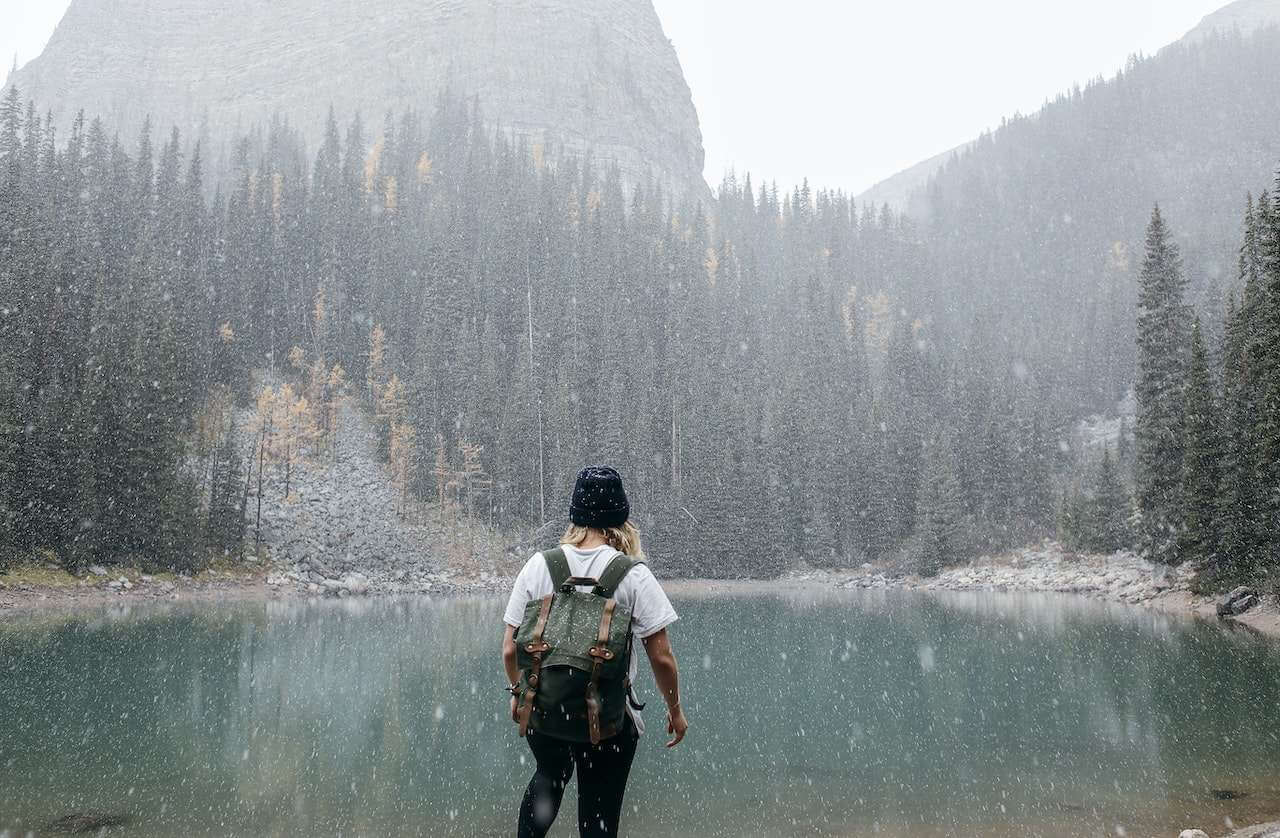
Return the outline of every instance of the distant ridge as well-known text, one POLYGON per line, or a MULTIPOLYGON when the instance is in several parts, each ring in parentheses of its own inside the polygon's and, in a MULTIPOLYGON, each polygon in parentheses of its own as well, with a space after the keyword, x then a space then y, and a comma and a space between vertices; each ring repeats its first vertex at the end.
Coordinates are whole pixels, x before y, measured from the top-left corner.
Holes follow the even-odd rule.
POLYGON ((885 205, 896 211, 905 211, 909 209, 912 197, 927 184, 930 178, 957 154, 963 151, 970 144, 964 144, 939 154, 881 181, 857 196, 856 203, 860 206, 869 205, 878 209, 885 205))
MULTIPOLYGON (((877 207, 887 204, 896 211, 913 213, 917 207, 913 200, 936 174, 957 154, 973 144, 967 143, 916 164, 881 181, 859 195, 856 200, 859 205, 870 204, 877 207)), ((1267 26, 1280 26, 1280 0, 1237 0, 1207 16, 1178 43, 1195 43, 1214 34, 1227 33, 1237 29, 1245 36, 1267 26)))
POLYGON ((1185 36, 1184 41, 1196 41, 1216 33, 1229 32, 1234 29, 1239 29, 1241 33, 1247 35, 1263 27, 1280 24, 1280 0, 1236 0, 1236 1, 1208 15, 1192 30, 1185 36))
POLYGON ((1271 187, 1280 159, 1280 27, 1260 27, 1247 32, 1234 25, 1219 35, 1180 41, 1146 58, 1136 58, 1117 74, 1055 97, 1034 114, 1009 119, 930 175, 925 172, 907 206, 934 267, 902 308, 929 311, 949 330, 989 329, 1005 340, 1028 369, 1054 370, 1054 394, 1062 394, 1062 408, 1110 409, 1132 383, 1134 364, 1133 310, 1147 224, 1157 203, 1176 235, 1187 280, 1187 299, 1202 317, 1210 342, 1218 339, 1231 295, 1240 295, 1238 263, 1245 196, 1271 187))

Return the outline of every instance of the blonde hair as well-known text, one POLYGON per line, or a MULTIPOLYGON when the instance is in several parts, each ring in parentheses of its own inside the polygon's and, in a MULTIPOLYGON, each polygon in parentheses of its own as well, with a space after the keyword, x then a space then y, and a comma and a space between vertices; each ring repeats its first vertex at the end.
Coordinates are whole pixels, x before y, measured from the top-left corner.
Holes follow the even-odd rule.
POLYGON ((571 546, 579 546, 594 533, 604 538, 608 545, 622 553, 636 559, 643 559, 644 555, 639 531, 631 521, 627 521, 621 527, 594 528, 570 524, 562 537, 561 542, 571 546))

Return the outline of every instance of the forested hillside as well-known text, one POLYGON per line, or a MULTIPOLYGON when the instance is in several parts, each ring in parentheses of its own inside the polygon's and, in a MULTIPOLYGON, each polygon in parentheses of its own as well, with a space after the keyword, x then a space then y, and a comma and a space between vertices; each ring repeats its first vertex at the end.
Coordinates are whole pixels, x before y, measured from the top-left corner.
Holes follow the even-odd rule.
POLYGON ((1054 381, 1055 413, 1109 409, 1131 384, 1135 361, 1133 321, 1145 225, 1156 202, 1175 223, 1186 271, 1188 300, 1202 310, 1206 335, 1217 339, 1235 272, 1243 195, 1268 181, 1280 157, 1276 128, 1280 123, 1280 29, 1270 28, 1252 34, 1222 33, 1172 45, 1151 58, 1134 58, 1123 72, 1062 95, 1034 115, 1015 117, 969 146, 937 174, 909 209, 924 233, 932 268, 908 299, 958 328, 981 316, 1029 364, 1054 381))
POLYGON ((234 166, 208 202, 199 154, 174 133, 125 151, 91 122, 60 143, 35 111, 10 90, 0 117, 3 329, 4 538, 16 548, 50 547, 71 567, 138 556, 179 563, 238 541, 232 523, 252 501, 256 470, 288 468, 291 457, 341 443, 331 419, 340 400, 358 399, 379 416, 394 474, 412 496, 508 528, 561 518, 573 474, 584 463, 606 460, 622 468, 658 561, 671 572, 720 575, 771 574, 797 559, 838 564, 907 551, 927 568, 981 546, 1011 544, 1045 531, 1054 518, 1049 476, 1055 446, 1043 412, 1045 385, 983 324, 944 341, 918 312, 899 306, 898 276, 922 269, 926 255, 912 226, 890 215, 859 214, 843 194, 724 184, 714 222, 704 206, 672 207, 656 189, 623 194, 615 173, 601 176, 585 161, 544 159, 540 149, 512 146, 484 130, 477 108, 446 97, 428 121, 406 113, 373 132, 356 119, 342 136, 334 120, 314 160, 282 123, 241 140, 234 166), (255 450, 236 452, 230 443, 231 400, 260 405, 255 450), (255 392, 250 371, 267 366, 293 379, 288 394, 255 392))
POLYGON ((626 192, 616 171, 519 143, 485 125, 482 103, 444 94, 431 114, 390 114, 380 129, 331 117, 315 155, 282 119, 236 140, 229 170, 205 174, 199 143, 145 126, 139 146, 127 149, 83 117, 65 139, 12 89, 0 109, 0 393, 0 535, 10 559, 48 548, 69 568, 127 560, 193 567, 213 553, 240 554, 268 471, 282 476, 286 494, 297 459, 331 457, 341 446, 343 404, 356 402, 377 421, 389 477, 406 503, 507 532, 562 520, 572 476, 584 463, 609 462, 623 470, 657 562, 670 574, 771 575, 799 561, 832 566, 886 557, 928 574, 947 562, 1059 532, 1073 545, 1103 550, 1138 545, 1153 559, 1230 559, 1222 580, 1274 563, 1274 439, 1280 296, 1273 197, 1250 204, 1242 249, 1239 207, 1276 164, 1280 31, 1180 44, 983 138, 931 183, 925 220, 857 207, 844 193, 725 180, 715 207, 675 203, 651 183, 626 192), (1124 427, 1097 464, 1069 444, 1073 420, 1134 387, 1139 411, 1134 439, 1124 427), (1172 225, 1144 243, 1142 231, 1157 196, 1172 225), (257 417, 235 434, 236 404, 257 417))

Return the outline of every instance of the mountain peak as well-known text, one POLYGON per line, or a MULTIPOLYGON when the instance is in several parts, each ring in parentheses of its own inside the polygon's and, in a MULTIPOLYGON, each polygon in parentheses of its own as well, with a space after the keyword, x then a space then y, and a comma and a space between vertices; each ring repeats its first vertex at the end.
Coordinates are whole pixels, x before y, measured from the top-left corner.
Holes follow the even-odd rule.
POLYGON ((672 192, 706 194, 701 134, 690 91, 651 0, 369 0, 73 0, 45 50, 9 79, 65 127, 79 109, 130 135, 148 114, 159 126, 177 125, 186 136, 246 129, 281 114, 318 145, 330 106, 342 120, 358 112, 376 124, 386 112, 429 108, 444 87, 461 96, 477 96, 486 121, 512 135, 591 157, 598 167, 617 165, 624 183, 636 184, 652 174, 672 192))
POLYGON ((1280 24, 1280 0, 1238 0, 1206 16, 1183 40, 1188 41, 1199 41, 1215 33, 1228 32, 1237 28, 1246 35, 1263 27, 1280 24))

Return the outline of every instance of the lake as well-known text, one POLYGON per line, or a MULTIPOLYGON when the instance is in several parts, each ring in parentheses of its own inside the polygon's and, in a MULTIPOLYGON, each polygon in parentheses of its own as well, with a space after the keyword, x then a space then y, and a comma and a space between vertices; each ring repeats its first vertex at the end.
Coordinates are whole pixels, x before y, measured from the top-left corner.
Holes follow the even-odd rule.
MULTIPOLYGON (((673 596, 683 619, 672 628, 691 726, 687 742, 669 753, 662 748, 663 715, 645 664, 641 665, 642 699, 652 699, 624 815, 624 834, 640 836, 723 836, 1166 835, 1193 824, 1213 831, 1229 817, 1240 825, 1280 814, 1280 646, 1268 639, 1187 619, 1067 597, 987 594, 953 595, 791 589, 783 593, 673 596)), ((111 608, 77 616, 37 613, 5 616, 0 632, 0 835, 19 837, 71 812, 95 809, 129 813, 134 822, 109 834, 145 836, 512 835, 519 797, 533 764, 507 715, 499 662, 501 598, 439 600, 285 601, 111 608)), ((573 836, 573 791, 553 835, 573 836)))

